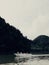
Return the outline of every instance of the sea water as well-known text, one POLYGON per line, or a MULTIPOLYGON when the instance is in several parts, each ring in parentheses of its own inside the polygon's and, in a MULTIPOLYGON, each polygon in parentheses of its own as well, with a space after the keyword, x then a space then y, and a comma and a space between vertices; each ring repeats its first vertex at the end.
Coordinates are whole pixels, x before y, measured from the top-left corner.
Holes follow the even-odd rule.
POLYGON ((39 54, 41 55, 37 54, 35 55, 29 54, 18 54, 16 58, 16 62, 18 59, 18 63, 14 65, 49 65, 49 54, 39 54), (24 58, 26 60, 21 59, 24 58), (22 60, 21 62, 19 61, 22 60), (19 55, 19 59, 18 57, 19 55))
POLYGON ((39 54, 41 55, 37 54, 36 55, 34 54, 35 55, 31 54, 19 53, 15 54, 16 56, 14 59, 12 55, 0 55, 0 65, 49 65, 49 54, 41 54, 43 55, 39 54))

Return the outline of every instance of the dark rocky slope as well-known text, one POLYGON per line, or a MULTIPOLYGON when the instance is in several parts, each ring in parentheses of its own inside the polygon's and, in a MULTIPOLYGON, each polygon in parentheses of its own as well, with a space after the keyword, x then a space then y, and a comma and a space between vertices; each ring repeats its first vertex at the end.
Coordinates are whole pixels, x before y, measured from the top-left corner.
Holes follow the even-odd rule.
POLYGON ((31 41, 22 35, 22 33, 17 29, 11 25, 10 25, 7 23, 6 23, 4 19, 0 17, 0 53, 6 53, 4 54, 8 53, 6 54, 10 53, 21 52, 30 52, 30 43, 31 41))
POLYGON ((35 39, 33 40, 33 44, 31 44, 31 48, 33 52, 34 50, 34 53, 49 53, 49 37, 45 35, 41 35, 39 36, 35 39))
POLYGON ((7 23, 6 22, 3 18, 0 17, 0 54, 12 54, 17 52, 30 53, 34 53, 32 54, 37 53, 35 54, 42 53, 49 53, 49 37, 44 35, 39 36, 35 39, 34 40, 30 40, 23 36, 23 34, 17 29, 11 25, 7 23))

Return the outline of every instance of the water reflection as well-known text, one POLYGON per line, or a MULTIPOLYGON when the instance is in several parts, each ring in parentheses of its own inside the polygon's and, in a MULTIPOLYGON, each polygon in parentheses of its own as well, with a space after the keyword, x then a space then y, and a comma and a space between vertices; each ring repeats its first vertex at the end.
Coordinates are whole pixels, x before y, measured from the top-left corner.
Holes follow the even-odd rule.
POLYGON ((17 60, 17 65, 49 65, 49 54, 47 55, 48 54, 44 55, 37 55, 25 54, 18 54, 15 59, 16 62, 17 60))
POLYGON ((14 63, 14 61, 15 55, 0 55, 0 65, 2 64, 13 63, 14 63))
POLYGON ((13 65, 17 64, 15 65, 19 64, 19 65, 24 63, 28 62, 28 61, 32 63, 36 61, 38 61, 38 62, 42 60, 44 61, 47 60, 49 61, 49 55, 38 55, 26 54, 18 54, 14 55, 0 55, 0 65, 13 65))
POLYGON ((16 54, 15 61, 19 63, 21 62, 25 62, 29 60, 33 61, 36 60, 40 61, 41 60, 49 60, 49 54, 44 54, 40 55, 36 54, 38 55, 26 54, 16 54))

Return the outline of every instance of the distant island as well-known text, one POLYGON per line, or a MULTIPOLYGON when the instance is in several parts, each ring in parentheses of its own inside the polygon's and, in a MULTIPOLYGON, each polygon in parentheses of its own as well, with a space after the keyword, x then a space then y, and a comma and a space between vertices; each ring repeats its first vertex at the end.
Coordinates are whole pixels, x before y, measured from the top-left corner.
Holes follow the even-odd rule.
POLYGON ((13 54, 19 52, 26 53, 39 54, 46 54, 44 53, 48 54, 49 52, 49 37, 45 35, 41 35, 36 38, 33 40, 31 40, 26 37, 24 37, 20 30, 19 30, 13 26, 8 23, 6 23, 5 19, 4 19, 0 17, 0 54, 13 54))
POLYGON ((32 52, 39 54, 48 54, 49 52, 49 37, 45 35, 41 35, 39 36, 33 40, 33 44, 32 42, 31 47, 32 52))

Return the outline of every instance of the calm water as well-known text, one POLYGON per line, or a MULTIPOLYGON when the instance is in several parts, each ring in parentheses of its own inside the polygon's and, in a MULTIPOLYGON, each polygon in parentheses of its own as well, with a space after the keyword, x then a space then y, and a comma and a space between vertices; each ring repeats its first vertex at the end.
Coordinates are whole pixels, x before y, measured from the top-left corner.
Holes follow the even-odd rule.
POLYGON ((16 57, 12 55, 0 55, 0 65, 49 65, 49 54, 36 55, 28 54, 21 54, 23 53, 19 54, 20 53, 16 54, 15 53, 16 57))
POLYGON ((17 57, 18 60, 20 60, 21 58, 22 62, 18 61, 18 64, 15 64, 15 65, 49 65, 49 54, 42 54, 42 55, 32 55, 32 54, 18 54, 17 56, 19 56, 19 58, 17 57), (25 58, 25 60, 22 60, 22 58, 25 58), (25 61, 26 60, 26 61, 25 61), (19 62, 20 62, 20 63, 19 62))

